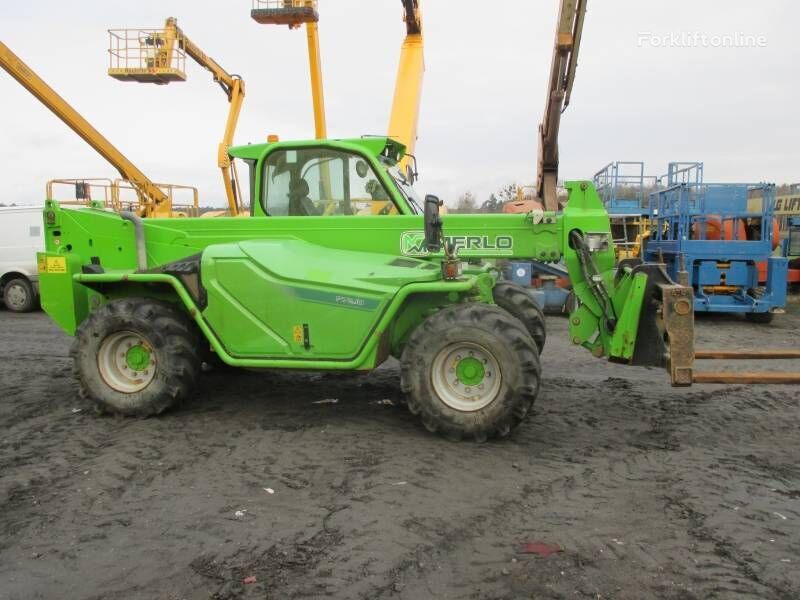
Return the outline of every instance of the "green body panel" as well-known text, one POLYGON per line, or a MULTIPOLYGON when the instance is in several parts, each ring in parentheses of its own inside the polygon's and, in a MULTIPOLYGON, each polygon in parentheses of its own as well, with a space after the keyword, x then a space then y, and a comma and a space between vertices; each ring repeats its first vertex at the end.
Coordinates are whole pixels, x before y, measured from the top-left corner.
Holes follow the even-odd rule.
POLYGON ((399 355, 408 336, 427 315, 449 304, 468 301, 492 302, 493 275, 490 271, 493 259, 515 258, 559 261, 563 256, 581 306, 571 320, 572 339, 600 356, 627 361, 633 353, 644 286, 625 273, 615 279, 614 254, 608 217, 594 188, 587 182, 568 183, 569 201, 563 214, 442 215, 445 236, 453 242, 461 259, 473 259, 459 280, 445 282, 440 272, 441 255, 432 255, 425 249, 423 216, 415 215, 386 169, 402 157, 404 147, 386 138, 366 138, 361 140, 290 142, 233 148, 230 154, 254 163, 254 198, 260 198, 262 167, 270 152, 281 148, 324 147, 358 154, 372 166, 398 208, 399 214, 356 216, 264 216, 257 201, 250 218, 190 218, 145 220, 143 225, 148 270, 201 253, 201 278, 207 301, 199 306, 176 276, 137 269, 135 226, 114 213, 93 209, 73 210, 48 202, 45 208, 46 252, 41 259, 66 257, 66 269, 41 274, 44 310, 70 335, 90 312, 111 299, 128 296, 151 296, 183 304, 215 351, 229 365, 248 367, 326 369, 372 369, 390 354, 399 355), (569 247, 569 235, 572 230, 608 236, 609 247, 593 254, 594 263, 612 298, 619 322, 612 333, 605 325, 605 317, 584 277, 576 252, 569 247), (83 267, 98 262, 103 273, 82 273, 83 267))
MULTIPOLYGON (((423 247, 424 235, 422 216, 389 215, 385 216, 338 216, 150 219, 145 221, 148 266, 153 267, 194 255, 213 245, 235 243, 243 240, 298 239, 321 246, 320 253, 330 249, 348 250, 422 258, 432 258, 423 247)), ((555 215, 547 216, 553 222, 534 226, 526 215, 443 215, 446 236, 455 239, 461 258, 537 258, 556 262, 560 258, 562 233, 559 222, 555 215)), ((80 210, 50 208, 58 212, 61 225, 47 230, 47 250, 56 253, 73 253, 85 257, 98 256, 105 270, 136 269, 135 236, 133 227, 114 213, 89 209, 80 210)))
MULTIPOLYGON (((98 274, 69 273, 61 275, 66 280, 96 291, 96 298, 107 297, 106 291, 115 292, 112 297, 118 297, 118 292, 126 286, 134 286, 138 290, 153 289, 157 295, 161 286, 173 289, 176 301, 184 305, 215 352, 224 362, 232 366, 250 368, 329 370, 367 370, 377 367, 389 354, 389 348, 400 347, 408 333, 407 329, 397 330, 396 323, 412 321, 418 323, 435 308, 430 298, 438 298, 437 308, 458 301, 480 301, 480 296, 473 295, 487 282, 479 283, 479 278, 489 278, 489 275, 472 276, 449 282, 411 283, 397 290, 362 348, 352 359, 343 360, 321 359, 315 356, 306 358, 246 358, 231 356, 190 295, 177 278, 171 275, 147 273, 117 273, 98 274)), ((136 293, 131 296, 140 296, 149 294, 136 293)), ((74 330, 65 329, 69 333, 74 335, 74 330)), ((50 315, 60 324, 56 316, 50 315)), ((331 308, 335 311, 345 309, 331 308)))
POLYGON ((354 358, 364 345, 399 288, 413 282, 434 282, 440 279, 438 270, 428 268, 430 263, 418 260, 397 261, 397 256, 338 250, 320 251, 319 247, 301 240, 281 238, 212 246, 203 256, 202 279, 208 294, 208 306, 203 315, 230 355, 238 357, 285 357, 341 360, 354 358))

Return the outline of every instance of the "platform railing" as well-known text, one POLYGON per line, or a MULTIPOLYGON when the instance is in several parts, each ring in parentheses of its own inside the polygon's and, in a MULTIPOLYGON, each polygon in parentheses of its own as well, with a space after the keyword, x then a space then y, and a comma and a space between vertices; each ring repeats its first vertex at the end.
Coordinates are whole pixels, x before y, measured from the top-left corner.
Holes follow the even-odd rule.
POLYGON ((644 212, 647 207, 648 194, 658 187, 658 177, 645 175, 644 162, 626 161, 616 161, 608 164, 594 175, 593 181, 600 197, 609 212, 625 213, 644 212))
POLYGON ((704 183, 696 184, 678 183, 652 194, 650 200, 651 242, 707 241, 708 225, 713 224, 719 227, 721 232, 729 230, 730 239, 721 241, 758 241, 771 244, 774 235, 773 220, 775 205, 775 186, 771 184, 722 184, 704 183), (741 230, 754 220, 758 220, 758 236, 742 239, 741 230))
MULTIPOLYGON (((46 188, 46 199, 56 201, 60 204, 90 206, 99 202, 105 207, 116 212, 128 211, 141 212, 144 207, 139 191, 129 181, 122 179, 113 180, 104 178, 85 178, 83 179, 55 179, 48 182, 46 188)), ((171 217, 199 217, 199 194, 196 188, 189 186, 156 183, 155 185, 165 194, 170 204, 171 217)))
MULTIPOLYGON (((172 217, 199 217, 199 193, 195 187, 171 184, 154 183, 166 195, 170 203, 172 217)), ((138 190, 127 180, 118 179, 113 182, 114 209, 118 212, 125 210, 138 211, 143 208, 138 190)))
POLYGON ((113 76, 122 76, 139 73, 153 72, 167 70, 182 74, 186 72, 186 54, 183 43, 182 34, 178 33, 174 39, 167 39, 163 29, 151 28, 109 29, 109 73, 113 76))
POLYGON ((94 202, 102 202, 103 206, 112 207, 112 192, 113 184, 112 180, 105 178, 85 178, 83 179, 56 179, 48 181, 46 185, 46 199, 58 201, 60 205, 72 205, 89 206, 94 202))

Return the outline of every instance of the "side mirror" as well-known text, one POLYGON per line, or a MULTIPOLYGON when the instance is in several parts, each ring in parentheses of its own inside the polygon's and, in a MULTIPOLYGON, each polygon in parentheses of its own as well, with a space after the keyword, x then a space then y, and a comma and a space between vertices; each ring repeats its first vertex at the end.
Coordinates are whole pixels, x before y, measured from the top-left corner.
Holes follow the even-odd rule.
POLYGON ((412 165, 410 163, 408 166, 407 164, 405 176, 407 181, 411 184, 413 184, 416 178, 416 173, 412 165))
POLYGON ((443 203, 439 198, 433 195, 428 195, 425 197, 424 210, 425 236, 425 241, 427 249, 431 252, 437 252, 441 250, 442 244, 442 223, 439 214, 439 210, 443 203))

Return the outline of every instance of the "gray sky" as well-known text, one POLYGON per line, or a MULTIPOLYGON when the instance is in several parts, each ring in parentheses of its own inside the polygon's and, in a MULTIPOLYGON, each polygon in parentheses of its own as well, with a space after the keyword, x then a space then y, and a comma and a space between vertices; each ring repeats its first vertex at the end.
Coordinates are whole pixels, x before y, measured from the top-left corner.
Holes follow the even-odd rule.
MULTIPOLYGON (((791 0, 590 0, 578 77, 561 132, 561 177, 586 180, 611 160, 645 160, 652 174, 663 174, 668 160, 704 160, 708 181, 800 181, 800 122, 795 114, 800 91, 797 69, 800 47, 795 40, 800 4, 791 0)), ((188 64, 188 82, 161 86, 117 82, 106 76, 108 28, 159 26, 171 14, 194 41, 228 70, 244 76, 248 92, 235 142, 259 142, 272 132, 290 140, 314 136, 304 32, 257 24, 249 18, 250 0, 95 0, 6 2, 0 5, 0 38, 154 180, 197 185, 203 204, 224 205, 224 195, 216 163, 216 151, 227 112, 227 99, 200 66, 188 64)), ((426 74, 417 151, 421 169, 420 189, 454 202, 459 194, 471 190, 482 200, 503 183, 536 181, 537 126, 542 113, 559 0, 520 1, 423 0, 426 32, 426 74)), ((403 27, 398 0, 320 0, 321 40, 330 137, 347 137, 386 132, 403 27)), ((47 179, 114 176, 114 170, 4 72, 0 72, 0 170, 4 183, 3 202, 40 203, 47 179)))

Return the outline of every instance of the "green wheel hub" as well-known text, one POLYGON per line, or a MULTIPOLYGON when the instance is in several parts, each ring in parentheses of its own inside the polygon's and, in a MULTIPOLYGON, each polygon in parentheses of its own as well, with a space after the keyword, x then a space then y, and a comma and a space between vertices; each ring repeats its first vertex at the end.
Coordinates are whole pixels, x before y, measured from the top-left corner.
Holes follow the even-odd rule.
POLYGON ((151 352, 141 345, 137 345, 130 348, 126 353, 126 361, 129 368, 134 371, 144 371, 150 363, 151 357, 151 352))
POLYGON ((480 410, 491 404, 499 395, 502 384, 502 373, 496 357, 486 348, 476 343, 464 340, 450 343, 440 350, 434 359, 431 368, 431 382, 438 398, 446 405, 453 409, 464 412, 472 412, 480 410))
POLYGON ((131 331, 119 331, 111 334, 102 341, 97 356, 97 365, 101 376, 105 383, 117 392, 126 393, 134 393, 139 392, 146 388, 154 379, 157 371, 157 355, 150 344, 141 334, 131 331))
POLYGON ((468 386, 477 386, 483 381, 485 374, 484 364, 476 358, 472 357, 467 357, 460 360, 456 367, 456 374, 460 382, 468 386))

